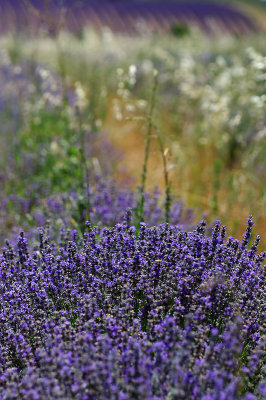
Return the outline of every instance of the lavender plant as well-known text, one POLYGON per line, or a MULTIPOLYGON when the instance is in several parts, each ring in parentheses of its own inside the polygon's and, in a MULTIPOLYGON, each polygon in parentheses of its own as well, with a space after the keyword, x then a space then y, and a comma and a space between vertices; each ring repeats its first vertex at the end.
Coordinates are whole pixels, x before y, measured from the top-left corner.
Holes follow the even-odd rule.
MULTIPOLYGON (((0 215, 2 230, 0 237, 1 244, 4 244, 5 237, 9 234, 10 240, 13 244, 21 227, 27 230, 27 237, 31 239, 31 242, 35 242, 36 236, 35 229, 35 225, 44 226, 48 221, 52 228, 52 236, 55 240, 61 230, 71 225, 82 235, 82 223, 85 217, 89 214, 91 223, 100 228, 113 226, 121 220, 127 209, 136 209, 139 201, 139 192, 133 190, 128 187, 122 187, 110 179, 106 179, 102 176, 98 175, 92 179, 89 195, 89 200, 79 191, 73 190, 68 192, 62 192, 55 194, 50 194, 39 187, 35 185, 30 185, 24 196, 11 194, 10 196, 2 197, 0 215), (81 201, 84 207, 80 207, 81 201), (35 196, 31 195, 34 190, 35 196)), ((150 226, 165 222, 165 208, 161 200, 161 194, 160 190, 156 189, 152 192, 144 192, 144 208, 143 213, 146 223, 150 226)), ((185 207, 182 200, 175 200, 169 210, 169 222, 178 226, 183 229, 188 230, 193 227, 195 216, 193 210, 185 207)))
POLYGON ((250 216, 242 241, 226 236, 226 228, 217 222, 210 237, 205 235, 206 224, 203 220, 194 231, 187 233, 173 225, 163 224, 148 228, 143 222, 136 237, 136 227, 131 225, 131 214, 128 210, 123 221, 112 228, 104 228, 99 231, 88 222, 83 238, 79 238, 75 230, 63 232, 56 242, 51 241, 47 230, 40 228, 38 248, 30 252, 24 233, 20 234, 16 248, 12 248, 8 241, 2 251, 0 267, 1 286, 0 319, 0 397, 4 399, 132 399, 249 400, 262 399, 265 394, 265 381, 263 377, 263 355, 265 351, 265 267, 263 263, 265 253, 257 253, 259 238, 248 248, 253 222, 250 216))

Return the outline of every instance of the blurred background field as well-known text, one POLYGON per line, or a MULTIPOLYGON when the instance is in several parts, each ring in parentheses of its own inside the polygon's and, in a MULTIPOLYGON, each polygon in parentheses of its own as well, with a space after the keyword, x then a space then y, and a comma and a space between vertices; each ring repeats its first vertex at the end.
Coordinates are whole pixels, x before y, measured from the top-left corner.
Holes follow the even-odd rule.
POLYGON ((216 218, 226 225, 230 234, 241 238, 247 216, 254 215, 256 233, 262 235, 264 248, 266 237, 266 111, 266 62, 265 3, 261 1, 214 2, 153 2, 144 1, 137 3, 124 1, 96 2, 84 2, 36 1, 18 2, 1 1, 0 74, 0 98, 1 144, 0 148, 1 210, 0 214, 1 240, 21 227, 29 231, 49 218, 59 227, 69 223, 79 231, 86 218, 92 218, 95 224, 112 224, 122 216, 127 206, 137 206, 137 189, 140 185, 147 134, 151 140, 147 169, 146 190, 151 193, 147 197, 145 220, 151 224, 162 221, 165 196, 165 179, 167 174, 173 204, 171 219, 188 228, 204 215, 211 224, 216 218), (151 105, 154 99, 155 105, 151 116, 151 105), (162 194, 153 191, 156 186, 162 194))

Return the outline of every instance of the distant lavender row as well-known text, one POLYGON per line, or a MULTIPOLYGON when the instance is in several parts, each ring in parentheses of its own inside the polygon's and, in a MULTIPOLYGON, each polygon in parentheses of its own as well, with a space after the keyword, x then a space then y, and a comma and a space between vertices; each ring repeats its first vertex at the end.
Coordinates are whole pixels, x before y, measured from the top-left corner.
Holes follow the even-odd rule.
POLYGON ((263 379, 263 352, 265 348, 265 268, 262 263, 266 254, 256 254, 259 237, 248 250, 253 222, 250 217, 242 242, 226 236, 225 228, 217 222, 210 237, 205 237, 205 222, 200 223, 195 231, 188 234, 166 224, 148 229, 143 223, 138 236, 134 226, 130 226, 130 212, 123 221, 111 229, 103 229, 98 235, 89 223, 81 241, 75 231, 64 234, 54 243, 49 240, 45 231, 41 229, 38 249, 31 254, 22 232, 15 251, 7 242, 0 259, 0 398, 7 400, 71 400, 167 400, 257 400, 265 398, 266 383, 263 379))
POLYGON ((145 28, 151 31, 169 31, 172 24, 179 22, 198 25, 202 30, 211 31, 214 29, 213 22, 215 21, 216 27, 225 31, 236 33, 244 33, 250 31, 256 31, 257 27, 255 21, 240 11, 226 5, 207 2, 194 3, 152 2, 140 2, 136 1, 126 2, 102 2, 88 1, 80 3, 75 1, 66 2, 63 13, 57 2, 51 1, 45 2, 37 0, 32 0, 24 3, 17 0, 10 2, 5 0, 1 2, 1 28, 3 32, 12 29, 20 31, 30 27, 34 29, 43 28, 47 29, 51 34, 55 34, 61 27, 67 28, 74 32, 78 31, 83 27, 88 25, 100 30, 106 25, 115 32, 142 33, 145 28))
MULTIPOLYGON (((56 236, 62 228, 81 222, 88 216, 92 224, 96 225, 100 229, 107 226, 112 227, 121 220, 126 213, 127 209, 133 209, 137 207, 138 201, 138 193, 125 188, 121 188, 109 179, 108 181, 102 177, 96 177, 96 183, 90 187, 89 197, 83 197, 84 208, 79 212, 79 207, 80 195, 76 192, 53 195, 49 195, 39 187, 35 185, 30 185, 28 189, 28 196, 27 198, 12 194, 9 196, 0 196, 0 220, 1 226, 0 239, 0 243, 3 244, 6 237, 11 234, 12 244, 21 227, 12 217, 14 213, 18 216, 22 216, 19 221, 27 231, 27 235, 32 241, 36 234, 36 229, 31 228, 31 226, 44 226, 48 220, 56 236), (22 219, 26 214, 28 217, 29 221, 22 219), (12 206, 12 214, 7 210, 12 206)), ((161 194, 159 190, 154 190, 153 192, 145 194, 144 219, 149 226, 156 225, 165 221, 164 207, 161 201, 161 194)), ((185 208, 182 200, 174 200, 170 212, 169 219, 170 223, 186 230, 192 229, 195 216, 192 209, 185 208)))

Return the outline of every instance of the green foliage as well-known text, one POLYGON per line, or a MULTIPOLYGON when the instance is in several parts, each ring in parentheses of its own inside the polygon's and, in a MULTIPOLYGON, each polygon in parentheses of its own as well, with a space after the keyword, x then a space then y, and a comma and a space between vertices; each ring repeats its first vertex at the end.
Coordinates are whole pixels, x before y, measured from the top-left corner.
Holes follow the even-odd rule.
POLYGON ((171 30, 172 35, 178 38, 182 38, 187 35, 189 35, 190 31, 188 26, 184 24, 180 23, 175 23, 177 24, 172 25, 171 30))
POLYGON ((25 161, 22 156, 26 154, 31 157, 31 161, 34 165, 34 176, 31 169, 30 174, 29 178, 32 182, 41 183, 45 186, 49 180, 50 184, 49 190, 53 193, 63 192, 69 189, 75 181, 79 183, 82 177, 82 172, 80 166, 80 156, 76 141, 77 141, 77 136, 74 130, 70 128, 70 121, 68 116, 59 109, 56 109, 50 112, 43 110, 39 112, 37 117, 33 117, 29 122, 28 128, 20 134, 16 157, 17 165, 18 170, 23 167, 25 161))

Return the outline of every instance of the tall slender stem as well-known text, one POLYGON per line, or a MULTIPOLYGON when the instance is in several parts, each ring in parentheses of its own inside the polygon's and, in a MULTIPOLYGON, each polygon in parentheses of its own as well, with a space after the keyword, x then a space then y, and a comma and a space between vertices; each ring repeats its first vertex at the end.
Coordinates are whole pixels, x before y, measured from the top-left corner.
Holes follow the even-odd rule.
POLYGON ((84 130, 82 126, 82 122, 80 110, 78 106, 77 105, 76 109, 80 138, 80 155, 81 169, 83 177, 83 182, 85 193, 85 197, 87 205, 86 210, 87 208, 87 216, 86 216, 89 221, 90 217, 90 203, 89 182, 89 169, 87 163, 85 151, 85 137, 84 130))
POLYGON ((138 222, 140 222, 144 220, 144 197, 146 185, 147 173, 147 168, 150 150, 151 136, 152 132, 153 122, 152 118, 155 106, 156 94, 157 89, 158 85, 158 75, 157 71, 154 71, 154 81, 151 98, 150 109, 148 114, 147 117, 148 124, 147 135, 145 146, 145 150, 143 166, 141 178, 141 182, 140 195, 138 206, 138 222))
POLYGON ((170 223, 170 219, 171 199, 171 189, 169 177, 167 168, 166 151, 168 150, 164 150, 164 148, 162 140, 158 128, 156 128, 157 132, 157 136, 158 140, 163 162, 164 177, 165 185, 165 217, 166 223, 170 223))

